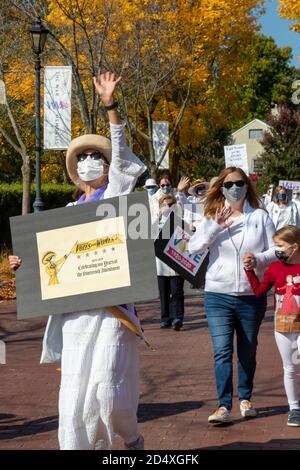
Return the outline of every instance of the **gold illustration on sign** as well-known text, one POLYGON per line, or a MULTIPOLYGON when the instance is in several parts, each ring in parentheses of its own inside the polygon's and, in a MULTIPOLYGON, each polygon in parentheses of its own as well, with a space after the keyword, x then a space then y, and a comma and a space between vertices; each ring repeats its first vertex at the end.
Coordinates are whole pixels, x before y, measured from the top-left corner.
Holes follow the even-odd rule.
POLYGON ((59 266, 66 260, 67 256, 68 255, 65 255, 61 258, 59 260, 55 260, 56 253, 52 251, 48 251, 44 256, 43 255, 42 262, 45 266, 45 270, 46 272, 49 276, 49 280, 48 285, 54 285, 59 284, 59 281, 57 276, 58 270, 58 266, 59 266))
POLYGON ((54 251, 49 251, 44 254, 42 258, 42 262, 45 266, 45 271, 49 277, 48 285, 55 285, 59 284, 58 274, 66 260, 71 254, 80 254, 84 253, 109 246, 115 245, 123 243, 121 236, 119 233, 113 235, 95 239, 83 242, 76 241, 72 247, 68 254, 64 255, 61 259, 55 260, 56 254, 54 251))
POLYGON ((75 254, 79 254, 105 247, 122 243, 121 236, 120 234, 115 234, 113 235, 107 236, 100 238, 96 238, 96 239, 85 242, 76 243, 72 249, 71 252, 75 254))

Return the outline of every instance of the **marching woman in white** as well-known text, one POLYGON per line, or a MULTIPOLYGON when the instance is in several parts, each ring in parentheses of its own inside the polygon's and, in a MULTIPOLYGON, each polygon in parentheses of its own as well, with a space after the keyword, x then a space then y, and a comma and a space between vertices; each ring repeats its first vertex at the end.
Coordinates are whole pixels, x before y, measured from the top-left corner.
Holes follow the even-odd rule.
POLYGON ((288 200, 288 193, 284 187, 278 186, 275 190, 274 194, 273 199, 266 207, 267 210, 277 230, 287 225, 294 225, 300 228, 300 219, 299 210, 297 204, 293 200, 291 201, 288 200))
MULTIPOLYGON (((138 433, 137 418, 137 410, 139 395, 139 336, 143 336, 133 304, 65 314, 49 317, 44 339, 41 362, 46 363, 61 360, 61 382, 59 398, 59 443, 61 449, 85 450, 98 449, 111 449, 116 434, 123 438, 125 446, 130 449, 143 449, 143 437, 138 433), (129 320, 130 328, 124 325, 124 318, 129 320)), ((66 161, 68 172, 74 183, 84 191, 77 204, 92 202, 129 193, 133 190, 136 180, 145 170, 145 166, 126 145, 124 127, 119 115, 113 94, 122 77, 117 78, 109 71, 94 79, 95 87, 108 113, 110 124, 111 141, 107 138, 92 134, 80 136, 72 141, 67 151, 66 161)), ((20 263, 19 257, 11 256, 10 263, 12 268, 17 269, 20 263)))
POLYGON ((188 243, 190 253, 203 252, 204 248, 209 248, 209 263, 206 275, 204 305, 214 349, 215 373, 219 403, 218 408, 208 419, 210 423, 229 422, 233 420, 231 413, 233 397, 233 353, 234 331, 237 337, 238 375, 238 390, 241 416, 246 417, 256 417, 256 410, 252 407, 251 399, 256 363, 257 338, 260 325, 266 311, 266 297, 256 298, 250 288, 243 266, 243 255, 248 252, 255 253, 246 260, 252 267, 256 266, 260 277, 263 269, 276 259, 274 252, 272 236, 276 230, 266 211, 260 208, 259 198, 250 179, 240 168, 230 167, 223 170, 210 189, 206 192, 204 206, 204 216, 197 226, 196 231, 188 243))
MULTIPOLYGON (((177 273, 157 257, 156 262, 157 273, 160 298, 161 318, 160 328, 168 328, 172 326, 175 331, 179 331, 183 327, 184 309, 184 278, 177 273)), ((159 229, 162 229, 171 213, 174 212, 177 216, 182 217, 182 211, 180 206, 177 202, 175 196, 171 194, 164 194, 160 200, 160 212, 157 220, 152 222, 158 225, 159 229)))
MULTIPOLYGON (((156 220, 159 216, 160 210, 160 199, 165 195, 171 195, 176 197, 177 203, 181 206, 182 214, 184 210, 184 205, 189 203, 186 196, 184 194, 189 185, 189 178, 183 176, 180 180, 176 189, 172 187, 171 177, 167 174, 162 174, 159 180, 159 184, 157 186, 157 190, 151 195, 148 191, 149 197, 149 201, 151 213, 152 220, 156 220)), ((147 180, 152 182, 155 180, 147 180)))

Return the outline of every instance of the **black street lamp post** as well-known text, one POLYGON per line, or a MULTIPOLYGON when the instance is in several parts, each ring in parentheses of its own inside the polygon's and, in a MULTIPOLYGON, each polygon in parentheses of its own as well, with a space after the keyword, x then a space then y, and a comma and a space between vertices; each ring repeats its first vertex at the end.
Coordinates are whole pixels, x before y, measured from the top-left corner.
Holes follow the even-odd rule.
POLYGON ((41 111, 40 88, 40 79, 41 63, 40 56, 43 52, 48 32, 48 30, 44 27, 40 18, 37 18, 30 31, 32 39, 32 47, 35 54, 36 87, 35 94, 36 125, 35 141, 36 141, 35 147, 36 165, 36 176, 35 180, 36 184, 36 194, 33 206, 34 208, 34 212, 38 212, 43 210, 43 204, 41 196, 41 111))

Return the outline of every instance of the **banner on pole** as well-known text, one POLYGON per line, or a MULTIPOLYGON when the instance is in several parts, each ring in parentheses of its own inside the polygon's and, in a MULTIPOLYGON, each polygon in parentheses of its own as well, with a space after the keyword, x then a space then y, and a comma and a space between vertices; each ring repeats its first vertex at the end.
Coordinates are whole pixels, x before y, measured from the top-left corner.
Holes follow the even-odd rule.
MULTIPOLYGON (((153 143, 155 155, 155 159, 156 163, 159 161, 167 144, 169 137, 169 123, 166 121, 153 121, 153 143)), ((167 150, 162 162, 159 166, 160 168, 167 169, 169 168, 169 151, 167 150)))
POLYGON ((44 83, 44 149, 53 149, 62 150, 68 148, 71 138, 71 97, 72 75, 72 66, 45 66, 44 83))

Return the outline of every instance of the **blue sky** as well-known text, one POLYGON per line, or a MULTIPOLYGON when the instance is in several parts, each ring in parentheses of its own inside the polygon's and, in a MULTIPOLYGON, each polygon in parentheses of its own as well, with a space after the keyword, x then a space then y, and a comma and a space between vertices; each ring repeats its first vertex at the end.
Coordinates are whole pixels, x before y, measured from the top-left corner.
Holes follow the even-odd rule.
POLYGON ((288 46, 292 47, 293 51, 293 59, 291 63, 298 68, 300 68, 300 58, 296 58, 300 55, 300 33, 296 33, 289 30, 289 25, 293 24, 291 21, 280 18, 277 10, 278 6, 278 0, 266 0, 266 14, 260 18, 259 23, 262 26, 261 31, 264 34, 268 36, 272 36, 275 40, 278 46, 288 46))

